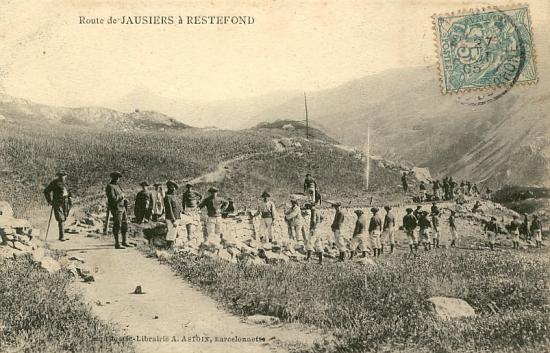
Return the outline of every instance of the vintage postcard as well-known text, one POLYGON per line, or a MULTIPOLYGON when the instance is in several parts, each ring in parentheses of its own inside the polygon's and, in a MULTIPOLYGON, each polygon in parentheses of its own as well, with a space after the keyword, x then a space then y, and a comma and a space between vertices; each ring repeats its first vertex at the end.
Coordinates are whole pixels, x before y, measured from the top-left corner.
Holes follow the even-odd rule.
POLYGON ((0 352, 255 352, 537 353, 550 351, 550 6, 549 0, 504 1, 440 0, 85 0, 0 0, 0 352))

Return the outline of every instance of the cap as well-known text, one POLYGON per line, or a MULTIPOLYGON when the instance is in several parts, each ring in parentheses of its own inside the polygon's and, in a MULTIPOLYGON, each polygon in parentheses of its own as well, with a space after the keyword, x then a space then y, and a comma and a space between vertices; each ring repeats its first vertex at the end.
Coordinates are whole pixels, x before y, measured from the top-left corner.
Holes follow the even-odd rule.
POLYGON ((497 218, 493 216, 492 216, 491 215, 491 220, 495 220, 496 222, 497 218))
POLYGON ((114 178, 118 178, 122 177, 122 174, 119 172, 115 171, 115 172, 110 173, 110 177, 114 179, 114 178))
POLYGON ((423 208, 422 207, 422 205, 417 205, 417 209, 423 208))
POLYGON ((215 187, 212 187, 208 189, 208 192, 212 193, 214 192, 218 192, 219 190, 219 189, 215 187))
POLYGON ((379 211, 379 209, 378 208, 374 207, 369 210, 373 213, 375 213, 379 211))
POLYGON ((65 176, 68 174, 63 170, 62 170, 58 172, 57 171, 56 176, 65 176))
POLYGON ((294 195, 290 195, 290 201, 298 201, 298 198, 294 195))
POLYGON ((170 180, 166 182, 166 184, 169 188, 171 186, 175 188, 176 189, 178 189, 179 186, 174 182, 170 180))
POLYGON ((358 209, 353 212, 356 213, 358 215, 362 215, 364 212, 362 210, 358 209))
POLYGON ((331 204, 333 205, 331 206, 336 207, 340 207, 341 206, 341 202, 335 202, 331 204))
POLYGON ((312 174, 308 173, 304 176, 308 177, 306 176, 312 176, 310 175, 312 174))
POLYGON ((387 212, 388 211, 392 209, 391 206, 384 206, 384 208, 387 212))
POLYGON ((513 217, 515 219, 519 218, 518 217, 518 215, 514 214, 513 217))
POLYGON ((266 191, 264 191, 261 195, 261 197, 271 197, 271 195, 266 191))
POLYGON ((428 211, 423 211, 422 214, 424 215, 428 215, 428 211))
POLYGON ((186 183, 185 187, 188 188, 192 187, 194 186, 190 183, 186 183))
POLYGON ((143 186, 149 186, 148 182, 147 181, 143 181, 138 185, 143 186))
POLYGON ((154 183, 153 186, 156 187, 163 185, 160 183, 154 183))
POLYGON ((409 213, 413 212, 413 209, 412 208, 408 208, 407 207, 406 212, 409 213))

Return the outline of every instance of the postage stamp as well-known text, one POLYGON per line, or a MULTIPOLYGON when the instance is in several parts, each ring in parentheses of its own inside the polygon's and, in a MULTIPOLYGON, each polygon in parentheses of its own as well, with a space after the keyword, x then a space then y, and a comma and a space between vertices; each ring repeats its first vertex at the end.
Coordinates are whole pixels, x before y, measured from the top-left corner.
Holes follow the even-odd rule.
POLYGON ((533 46, 533 38, 528 6, 523 5, 504 9, 494 7, 433 16, 440 76, 443 94, 453 93, 507 86, 536 83, 538 78, 535 62, 535 54, 533 46))

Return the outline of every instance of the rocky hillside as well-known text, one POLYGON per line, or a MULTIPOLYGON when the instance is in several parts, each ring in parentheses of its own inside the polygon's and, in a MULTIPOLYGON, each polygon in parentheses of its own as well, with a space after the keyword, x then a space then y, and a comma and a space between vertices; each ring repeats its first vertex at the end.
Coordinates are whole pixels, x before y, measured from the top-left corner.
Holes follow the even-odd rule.
POLYGON ((0 121, 17 121, 26 120, 31 122, 36 121, 58 123, 69 125, 101 127, 117 127, 124 130, 141 129, 180 129, 189 128, 191 127, 164 114, 153 111, 141 111, 137 110, 131 113, 125 113, 110 109, 99 107, 89 107, 75 108, 57 107, 38 104, 28 100, 14 97, 4 94, 0 94, 0 121))
MULTIPOLYGON (((330 135, 346 144, 361 145, 365 143, 368 123, 371 127, 371 142, 376 153, 390 159, 408 161, 417 165, 429 167, 435 175, 451 174, 480 181, 489 177, 494 184, 550 185, 550 144, 547 137, 550 131, 550 118, 548 114, 550 106, 549 83, 541 81, 537 86, 515 87, 502 97, 492 102, 476 106, 465 105, 456 96, 442 96, 439 90, 438 80, 435 69, 431 67, 412 68, 392 70, 350 82, 332 89, 308 93, 308 104, 311 120, 325 126, 330 135)), ((273 121, 279 119, 300 119, 303 115, 303 98, 297 97, 263 112, 257 117, 263 121, 273 121)), ((548 67, 539 66, 540 76, 550 71, 548 67)))

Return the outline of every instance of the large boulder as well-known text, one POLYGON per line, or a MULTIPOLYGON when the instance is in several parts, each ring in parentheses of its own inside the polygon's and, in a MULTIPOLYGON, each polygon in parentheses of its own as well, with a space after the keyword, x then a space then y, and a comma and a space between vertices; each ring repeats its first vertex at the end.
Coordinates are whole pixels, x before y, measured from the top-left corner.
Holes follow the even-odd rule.
POLYGON ((476 315, 474 310, 467 302, 463 300, 458 298, 442 297, 432 297, 428 299, 433 305, 433 309, 436 316, 442 319, 448 319, 464 317, 475 317, 476 315))

